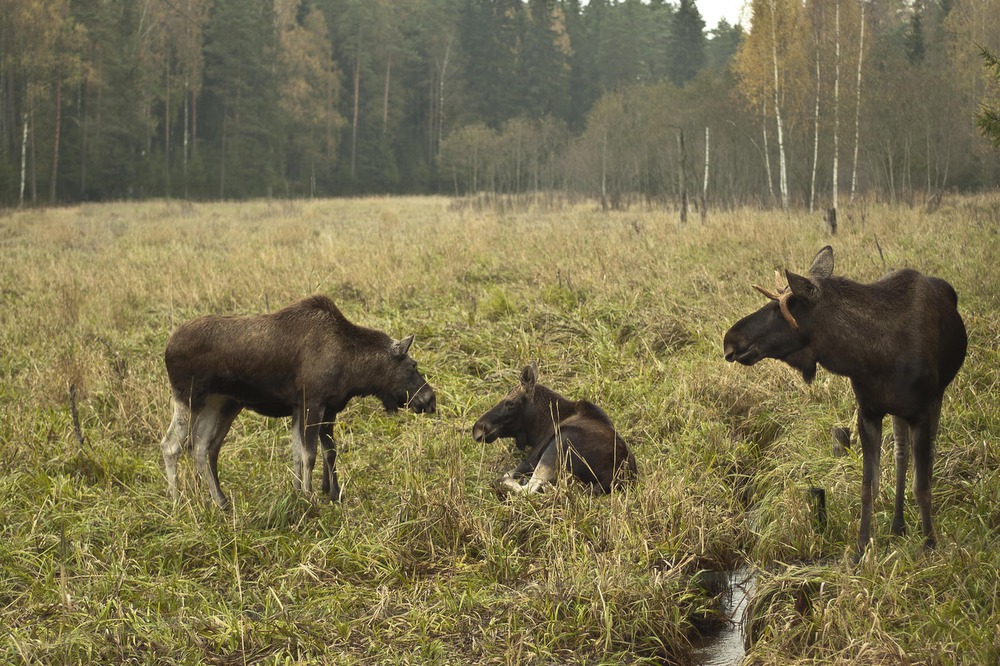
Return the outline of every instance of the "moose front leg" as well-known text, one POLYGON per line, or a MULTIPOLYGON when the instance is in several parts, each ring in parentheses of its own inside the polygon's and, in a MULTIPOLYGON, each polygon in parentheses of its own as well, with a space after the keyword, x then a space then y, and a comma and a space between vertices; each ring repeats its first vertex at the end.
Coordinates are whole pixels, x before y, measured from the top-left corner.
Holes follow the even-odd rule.
POLYGON ((542 447, 541 455, 528 481, 523 485, 517 484, 513 489, 520 492, 529 493, 537 493, 557 481, 560 454, 558 442, 554 439, 542 447))
POLYGON ((304 407, 297 407, 293 409, 292 422, 292 430, 293 484, 296 490, 301 490, 307 493, 312 493, 312 474, 317 453, 319 423, 310 423, 311 418, 320 411, 314 408, 304 407))
POLYGON ((523 459, 517 467, 503 474, 498 481, 501 487, 520 492, 523 488, 520 480, 525 477, 533 474, 546 447, 544 444, 539 444, 523 459))
POLYGON ((331 410, 327 409, 319 429, 319 438, 323 453, 323 469, 322 492, 330 498, 331 502, 337 502, 340 498, 341 491, 338 481, 336 467, 336 456, 335 441, 332 434, 336 413, 331 410))
POLYGON ((870 541, 874 499, 878 492, 879 472, 882 431, 882 416, 866 414, 859 409, 858 426, 862 449, 863 463, 863 470, 861 494, 861 519, 858 546, 859 555, 864 552, 870 541))

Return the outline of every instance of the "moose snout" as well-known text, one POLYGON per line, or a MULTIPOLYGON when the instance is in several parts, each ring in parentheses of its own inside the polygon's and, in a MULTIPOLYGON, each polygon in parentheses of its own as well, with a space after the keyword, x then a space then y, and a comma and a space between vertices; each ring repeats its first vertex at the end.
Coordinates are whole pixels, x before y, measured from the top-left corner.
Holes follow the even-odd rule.
POLYGON ((748 342, 744 337, 731 330, 724 336, 723 345, 724 357, 727 362, 739 362, 746 365, 751 365, 757 361, 756 356, 753 350, 754 345, 748 342))
POLYGON ((472 436, 475 441, 482 443, 488 443, 489 434, 493 429, 484 421, 480 420, 475 423, 472 429, 472 436))
POLYGON ((724 357, 727 362, 734 362, 736 359, 736 350, 732 344, 726 344, 724 347, 724 357))
POLYGON ((419 391, 412 399, 409 404, 410 409, 416 413, 436 413, 436 395, 433 390, 428 389, 419 391))

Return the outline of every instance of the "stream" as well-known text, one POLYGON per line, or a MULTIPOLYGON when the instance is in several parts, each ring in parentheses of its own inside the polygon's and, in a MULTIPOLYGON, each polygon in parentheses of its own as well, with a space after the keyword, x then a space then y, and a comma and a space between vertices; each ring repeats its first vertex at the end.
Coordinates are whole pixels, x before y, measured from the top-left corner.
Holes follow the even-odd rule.
POLYGON ((720 629, 702 636, 692 651, 693 663, 699 666, 736 666, 741 663, 745 654, 745 625, 744 621, 749 599, 755 590, 756 576, 747 566, 728 572, 728 588, 722 600, 722 609, 730 621, 720 629))

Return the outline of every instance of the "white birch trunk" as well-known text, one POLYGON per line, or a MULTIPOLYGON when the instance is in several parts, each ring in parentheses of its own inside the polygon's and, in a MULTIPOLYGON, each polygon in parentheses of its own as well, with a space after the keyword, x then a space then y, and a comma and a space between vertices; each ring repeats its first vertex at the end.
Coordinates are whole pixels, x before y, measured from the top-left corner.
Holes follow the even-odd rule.
POLYGON ((680 167, 678 177, 678 182, 680 198, 680 224, 686 224, 688 208, 688 200, 686 188, 686 155, 684 135, 683 130, 680 130, 677 137, 678 147, 680 154, 680 167))
POLYGON ((445 51, 441 67, 439 85, 438 122, 438 152, 440 152, 441 144, 443 140, 444 111, 445 91, 445 76, 449 58, 451 41, 449 38, 445 51))
POLYGON ((819 130, 820 109, 821 79, 819 30, 817 30, 816 38, 815 63, 816 86, 814 116, 814 139, 812 168, 810 182, 809 213, 813 213, 815 209, 815 198, 818 158, 819 130))
POLYGON ((391 68, 392 54, 390 50, 387 56, 387 63, 385 81, 383 107, 383 134, 387 133, 388 114, 391 73, 391 68))
POLYGON ((359 43, 355 56, 353 79, 353 113, 351 143, 351 151, 350 174, 353 182, 356 172, 356 158, 357 136, 359 117, 359 90, 360 68, 360 45, 359 43))
POLYGON ((606 166, 607 156, 607 128, 605 127, 603 135, 602 148, 601 171, 601 196, 602 210, 607 210, 608 206, 607 201, 607 170, 606 166))
POLYGON ((833 154, 832 193, 832 208, 835 212, 838 206, 839 154, 839 89, 840 67, 840 2, 837 0, 835 7, 835 66, 834 89, 834 110, 833 154))
POLYGON ((862 67, 864 40, 865 18, 865 2, 861 2, 861 14, 858 63, 857 69, 856 92, 855 127, 855 135, 850 197, 850 201, 853 202, 855 197, 857 181, 857 169, 859 144, 860 111, 861 97, 862 67))
POLYGON ((705 165, 703 183, 701 206, 701 215, 703 224, 707 217, 707 193, 709 181, 710 163, 710 128, 706 125, 705 132, 705 165))
POLYGON ((23 207, 24 203, 24 198, 26 183, 27 149, 29 130, 29 116, 27 111, 24 111, 24 117, 22 137, 21 161, 20 178, 19 201, 19 206, 23 207))
POLYGON ((769 155, 769 146, 768 135, 766 125, 766 95, 763 102, 763 117, 762 124, 763 146, 763 150, 765 165, 765 170, 769 196, 769 200, 773 202, 774 198, 773 178, 769 155))
POLYGON ((183 130, 182 153, 182 174, 184 193, 185 200, 188 195, 188 182, 187 178, 189 147, 189 83, 187 77, 185 78, 183 101, 183 130))
POLYGON ((774 79, 774 97, 776 124, 776 130, 779 152, 779 186, 783 210, 787 212, 789 204, 785 150, 783 136, 783 123, 780 109, 778 63, 777 55, 776 14, 776 3, 772 0, 771 1, 772 59, 774 79))

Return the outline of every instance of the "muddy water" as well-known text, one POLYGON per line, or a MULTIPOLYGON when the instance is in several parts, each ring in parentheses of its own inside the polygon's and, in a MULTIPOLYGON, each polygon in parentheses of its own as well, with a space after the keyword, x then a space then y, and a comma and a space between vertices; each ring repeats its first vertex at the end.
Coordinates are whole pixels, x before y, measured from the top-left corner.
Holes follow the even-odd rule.
POLYGON ((745 654, 744 641, 745 615, 750 597, 754 590, 756 578, 751 570, 744 567, 728 573, 728 588, 722 601, 723 611, 730 620, 722 629, 702 637, 692 653, 693 662, 699 666, 735 666, 741 663, 745 654))

